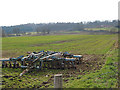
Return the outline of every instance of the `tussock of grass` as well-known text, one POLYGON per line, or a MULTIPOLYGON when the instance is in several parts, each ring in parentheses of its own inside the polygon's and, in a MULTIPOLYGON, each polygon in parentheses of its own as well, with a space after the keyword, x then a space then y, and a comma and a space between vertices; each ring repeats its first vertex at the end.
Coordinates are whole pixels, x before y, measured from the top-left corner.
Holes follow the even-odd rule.
POLYGON ((69 82, 66 87, 66 85, 64 85, 64 87, 71 88, 117 88, 118 86, 118 65, 114 63, 117 63, 118 61, 118 54, 117 50, 113 50, 110 52, 111 54, 107 56, 105 65, 98 71, 94 72, 94 73, 92 72, 89 74, 84 75, 81 79, 77 80, 77 79, 73 81, 72 80, 70 81, 69 82))

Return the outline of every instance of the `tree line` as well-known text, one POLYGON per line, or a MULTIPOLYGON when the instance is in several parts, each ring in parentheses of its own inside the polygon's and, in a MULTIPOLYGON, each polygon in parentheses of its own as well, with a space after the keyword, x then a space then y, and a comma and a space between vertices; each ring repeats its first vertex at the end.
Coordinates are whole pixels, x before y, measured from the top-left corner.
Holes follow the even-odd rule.
POLYGON ((117 27, 118 25, 118 20, 114 20, 110 21, 106 20, 107 21, 101 21, 98 20, 91 22, 92 21, 88 22, 81 22, 77 23, 71 22, 63 23, 65 22, 50 23, 44 23, 36 24, 32 23, 24 24, 13 26, 2 26, 2 29, 3 33, 2 31, 3 36, 11 34, 16 34, 14 35, 18 36, 22 34, 24 35, 27 34, 25 33, 30 34, 30 32, 37 32, 37 34, 43 34, 41 35, 50 34, 51 31, 62 31, 60 30, 69 31, 84 31, 84 28, 95 28, 110 27, 117 27))

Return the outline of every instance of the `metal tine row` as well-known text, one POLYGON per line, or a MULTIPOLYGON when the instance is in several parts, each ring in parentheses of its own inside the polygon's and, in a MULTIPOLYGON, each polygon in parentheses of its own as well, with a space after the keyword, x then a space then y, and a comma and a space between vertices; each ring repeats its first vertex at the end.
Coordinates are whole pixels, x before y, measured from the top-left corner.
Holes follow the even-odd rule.
POLYGON ((80 64, 82 59, 82 55, 76 55, 70 54, 67 52, 62 53, 62 52, 46 51, 42 50, 44 51, 36 52, 27 52, 28 55, 24 57, 25 56, 20 56, 16 58, 11 58, 8 60, 2 60, 3 64, 2 62, 2 67, 19 68, 19 67, 23 68, 27 68, 20 74, 22 75, 27 72, 33 68, 37 68, 41 70, 42 69, 46 69, 44 68, 51 69, 62 69, 69 68, 67 69, 72 68, 76 68, 75 65, 76 64, 80 64))
POLYGON ((7 68, 5 67, 14 68, 20 68, 21 64, 20 62, 16 62, 8 61, 3 61, 2 64, 2 68, 7 68))
MULTIPOLYGON (((19 67, 21 65, 25 65, 23 66, 30 64, 33 60, 34 62, 34 59, 38 58, 39 56, 40 60, 45 60, 43 61, 44 63, 44 67, 48 66, 49 69, 50 63, 48 62, 53 62, 54 61, 58 62, 58 64, 57 62, 55 66, 54 64, 51 66, 51 69, 53 65, 54 65, 54 68, 57 64, 58 66, 61 62, 62 63, 61 65, 63 68, 62 64, 65 64, 64 62, 67 61, 67 64, 71 64, 71 61, 73 65, 76 63, 70 60, 67 60, 66 57, 70 57, 71 58, 75 55, 70 54, 67 52, 61 53, 61 52, 47 51, 45 52, 44 50, 37 53, 38 52, 31 52, 33 53, 28 52, 29 56, 28 54, 26 57, 21 56, 17 58, 10 58, 9 61, 10 59, 9 64, 7 63, 5 63, 5 66, 3 61, 3 67, 9 67, 7 66, 11 67, 11 66, 15 67, 19 67), (57 57, 56 56, 56 55, 61 56, 59 58, 57 57), (26 63, 26 61, 29 61, 29 63, 26 63), (18 62, 15 61, 22 61, 17 63, 18 62), (45 65, 45 63, 47 64, 49 65, 45 65), (10 62, 11 60, 12 62, 10 62), (51 59, 53 60, 50 60, 51 59), (45 61, 46 60, 48 61, 45 61), (60 61, 57 61, 58 60, 60 61), (12 64, 13 63, 13 66, 12 64)), ((80 62, 78 61, 81 61, 76 59, 76 61, 79 65, 80 62)))

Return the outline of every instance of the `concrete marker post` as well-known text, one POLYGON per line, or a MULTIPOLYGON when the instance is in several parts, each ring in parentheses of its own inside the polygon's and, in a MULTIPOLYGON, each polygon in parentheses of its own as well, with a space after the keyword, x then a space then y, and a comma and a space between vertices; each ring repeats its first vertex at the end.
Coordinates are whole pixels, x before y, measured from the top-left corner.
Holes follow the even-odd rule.
POLYGON ((62 88, 62 74, 57 74, 55 75, 54 76, 54 88, 62 88))

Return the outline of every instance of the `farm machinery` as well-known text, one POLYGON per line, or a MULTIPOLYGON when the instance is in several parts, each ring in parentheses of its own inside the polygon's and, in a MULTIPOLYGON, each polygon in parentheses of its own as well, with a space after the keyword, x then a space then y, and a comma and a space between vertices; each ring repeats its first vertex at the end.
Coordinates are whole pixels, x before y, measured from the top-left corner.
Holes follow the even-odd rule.
POLYGON ((45 50, 38 52, 31 52, 33 53, 27 52, 28 55, 26 56, 20 56, 16 58, 12 58, 1 60, 2 62, 2 68, 8 67, 11 68, 25 68, 25 70, 19 75, 21 76, 27 72, 34 68, 41 69, 39 70, 47 68, 48 69, 62 69, 69 68, 67 69, 72 68, 76 68, 75 65, 76 64, 80 64, 83 57, 81 56, 83 55, 76 55, 70 54, 67 52, 61 53, 63 52, 47 51, 43 51, 45 50))

